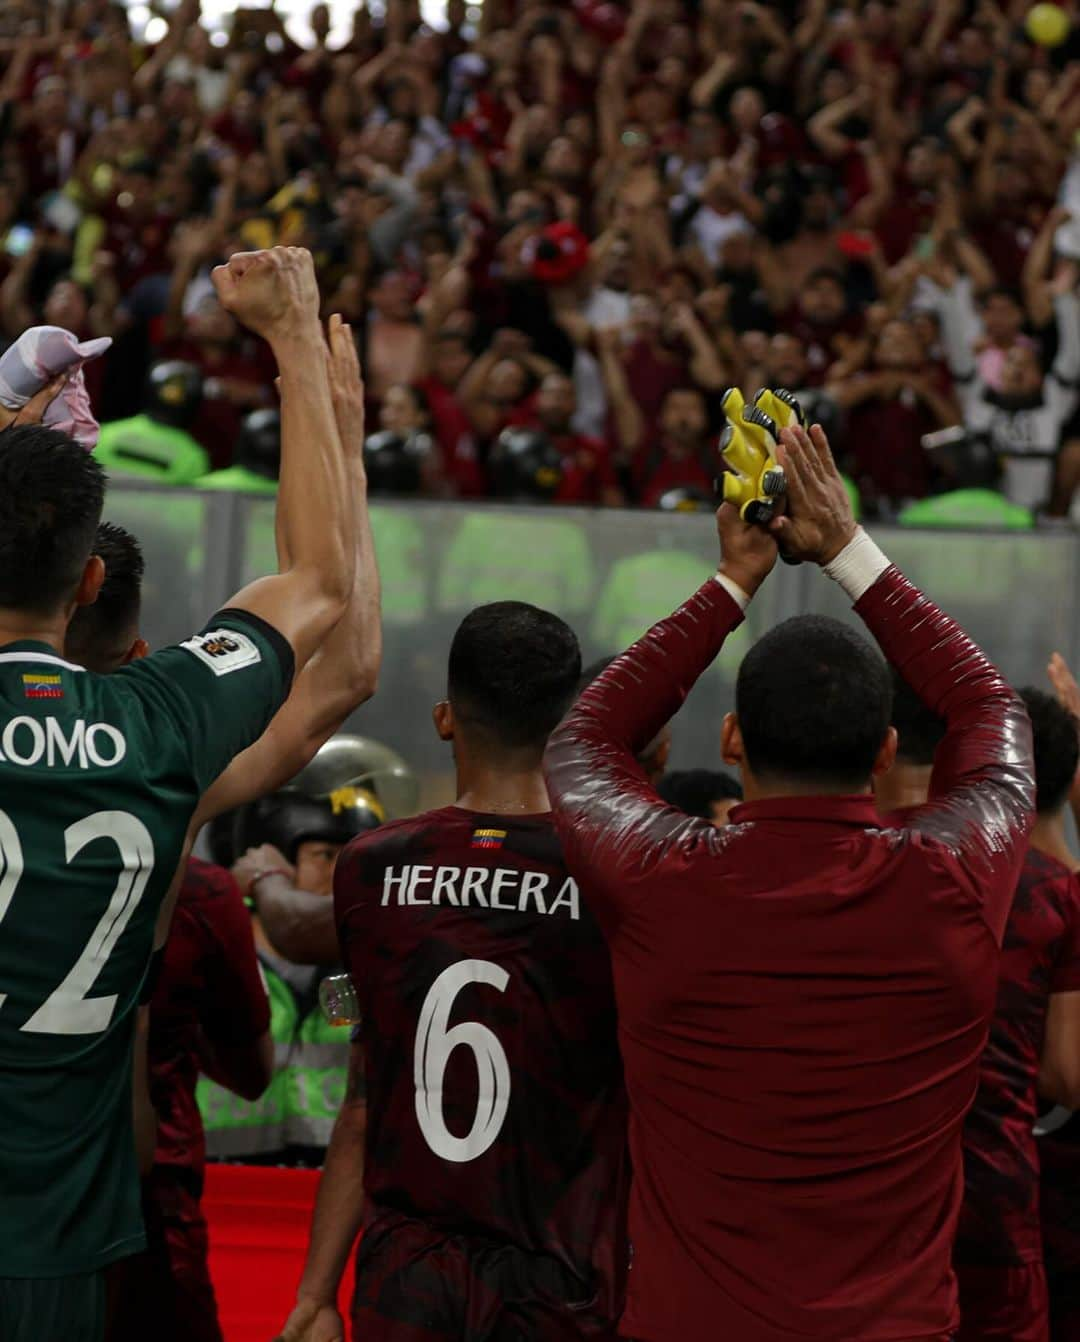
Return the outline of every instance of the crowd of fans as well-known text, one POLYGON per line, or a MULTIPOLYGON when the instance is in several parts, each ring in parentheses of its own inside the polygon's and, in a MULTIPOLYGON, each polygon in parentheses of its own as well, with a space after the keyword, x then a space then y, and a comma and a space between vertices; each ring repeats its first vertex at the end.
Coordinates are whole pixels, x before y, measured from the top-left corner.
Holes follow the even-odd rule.
POLYGON ((359 5, 349 41, 331 49, 327 7, 312 7, 313 47, 299 48, 272 9, 238 10, 221 47, 201 28, 199 0, 179 0, 156 47, 135 44, 124 7, 106 0, 9 0, 1 6, 0 318, 7 341, 37 320, 116 340, 90 377, 101 419, 137 415, 148 366, 165 358, 193 364, 201 375, 201 403, 191 429, 216 469, 229 467, 245 415, 274 404, 271 361, 216 302, 208 270, 234 250, 296 242, 315 252, 326 313, 340 311, 360 335, 369 400, 369 429, 418 446, 415 486, 428 494, 474 499, 522 487, 499 466, 504 430, 541 430, 545 444, 528 489, 563 503, 652 505, 712 497, 722 391, 780 384, 796 391, 830 432, 868 515, 892 516, 910 501, 965 485, 993 486, 1021 506, 1065 518, 1080 474, 1080 307, 1077 300, 1080 215, 1072 219, 1070 157, 1080 113, 1080 32, 1053 50, 1033 43, 1022 29, 1026 3, 955 0, 777 0, 487 0, 478 11, 448 0, 444 32, 423 25, 416 0, 388 0, 381 22, 359 5))

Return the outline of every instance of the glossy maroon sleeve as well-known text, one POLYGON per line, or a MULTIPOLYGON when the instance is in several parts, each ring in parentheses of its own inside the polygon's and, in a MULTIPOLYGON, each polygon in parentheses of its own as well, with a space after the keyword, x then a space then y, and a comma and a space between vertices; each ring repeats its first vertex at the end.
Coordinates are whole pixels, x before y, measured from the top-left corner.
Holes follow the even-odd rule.
POLYGON ((947 732, 935 755, 929 803, 909 814, 905 827, 939 843, 949 851, 983 905, 984 915, 1000 940, 1034 816, 1035 788, 1030 724, 1022 701, 972 640, 893 566, 864 594, 855 607, 885 653, 928 707, 946 720, 947 732))
POLYGON ((729 633, 743 621, 738 603, 712 578, 672 616, 653 627, 585 690, 551 740, 545 756, 545 774, 558 832, 571 870, 588 874, 584 883, 602 918, 617 912, 641 892, 640 880, 663 858, 685 857, 702 845, 722 847, 720 833, 709 822, 688 816, 661 801, 635 758, 678 710, 694 683, 715 658, 729 633))

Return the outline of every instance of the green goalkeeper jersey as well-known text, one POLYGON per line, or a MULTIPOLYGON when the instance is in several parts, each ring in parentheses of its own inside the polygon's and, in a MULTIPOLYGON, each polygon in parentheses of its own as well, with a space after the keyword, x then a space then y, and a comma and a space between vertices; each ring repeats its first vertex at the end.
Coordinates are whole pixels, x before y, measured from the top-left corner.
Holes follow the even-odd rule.
POLYGON ((144 1245, 132 1124, 131 1063, 135 1013, 152 946, 156 918, 178 864, 186 831, 199 797, 235 755, 257 739, 287 695, 292 673, 292 651, 278 633, 254 616, 236 610, 220 612, 203 633, 105 677, 67 664, 45 645, 22 641, 0 647, 0 1277, 52 1277, 92 1272, 144 1245))

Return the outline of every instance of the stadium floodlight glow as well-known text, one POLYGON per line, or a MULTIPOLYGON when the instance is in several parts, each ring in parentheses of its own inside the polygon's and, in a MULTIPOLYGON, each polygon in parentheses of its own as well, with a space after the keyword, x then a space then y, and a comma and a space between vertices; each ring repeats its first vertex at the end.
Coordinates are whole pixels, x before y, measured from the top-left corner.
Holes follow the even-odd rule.
POLYGON ((229 38, 227 33, 219 29, 215 29, 210 35, 209 39, 212 46, 216 48, 221 48, 228 45, 229 38))
POLYGON ((130 20, 134 24, 136 28, 141 28, 148 23, 151 17, 151 11, 149 7, 143 4, 131 6, 129 13, 130 20))
POLYGON ((161 41, 167 36, 169 28, 168 21, 160 16, 153 16, 147 21, 144 32, 144 41, 151 45, 155 44, 161 41))

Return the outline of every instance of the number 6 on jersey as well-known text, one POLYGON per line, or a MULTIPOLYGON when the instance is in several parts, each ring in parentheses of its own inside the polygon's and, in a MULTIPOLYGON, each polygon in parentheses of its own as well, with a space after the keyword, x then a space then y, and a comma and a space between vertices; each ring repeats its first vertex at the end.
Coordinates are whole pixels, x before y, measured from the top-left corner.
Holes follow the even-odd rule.
POLYGON ((447 968, 434 982, 421 1008, 414 1048, 414 1071, 416 1114, 422 1134, 431 1150, 445 1160, 462 1163, 474 1160, 488 1150, 498 1136, 508 1112, 511 1081, 506 1054, 492 1030, 474 1020, 447 1027, 456 996, 470 983, 482 983, 504 992, 510 979, 506 971, 488 961, 469 959, 447 968), (447 1128, 442 1105, 444 1075, 452 1052, 461 1045, 473 1051, 478 1075, 478 1104, 471 1128, 466 1137, 457 1137, 447 1128))

